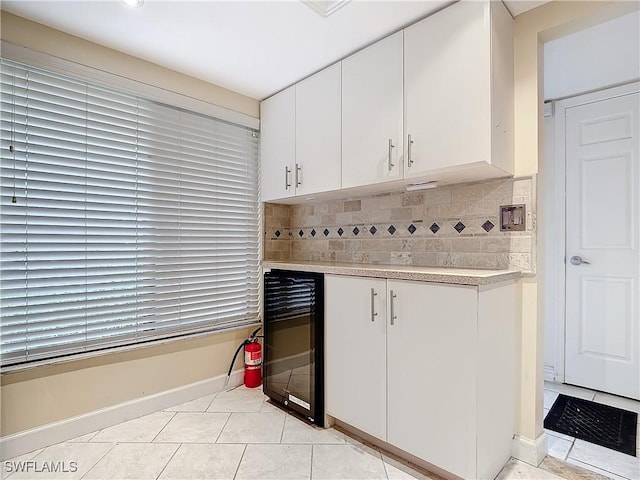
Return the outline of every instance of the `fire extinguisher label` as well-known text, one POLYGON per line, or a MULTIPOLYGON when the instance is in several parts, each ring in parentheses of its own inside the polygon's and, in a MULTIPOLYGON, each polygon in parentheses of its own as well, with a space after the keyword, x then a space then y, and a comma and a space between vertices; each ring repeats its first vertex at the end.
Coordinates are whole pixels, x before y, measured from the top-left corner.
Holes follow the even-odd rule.
POLYGON ((260 365, 261 363, 261 352, 253 352, 245 351, 245 365, 260 365))

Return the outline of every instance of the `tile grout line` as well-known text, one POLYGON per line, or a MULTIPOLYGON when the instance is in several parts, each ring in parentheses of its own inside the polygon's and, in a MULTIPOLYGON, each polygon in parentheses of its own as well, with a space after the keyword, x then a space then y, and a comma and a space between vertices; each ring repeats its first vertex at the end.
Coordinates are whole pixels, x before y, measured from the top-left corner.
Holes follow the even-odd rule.
POLYGON ((159 479, 162 474, 165 470, 169 464, 173 459, 177 453, 183 445, 184 444, 180 444, 173 453, 162 469, 159 473, 155 478, 156 480, 159 479))
POLYGON ((569 457, 570 453, 572 450, 575 444, 575 439, 574 437, 572 441, 571 439, 571 444, 569 449, 568 449, 567 453, 563 459, 563 461, 566 461, 569 457))
MULTIPOLYGON (((630 480, 634 480, 620 473, 604 467, 598 465, 594 465, 588 461, 576 458, 571 458, 571 460, 587 466, 597 470, 607 472, 613 475, 630 480)), ((583 440, 583 442, 587 443, 588 445, 592 445, 603 448, 607 448, 596 444, 583 440)), ((574 439, 574 444, 572 445, 571 452, 575 444, 576 439, 574 439)), ((570 460, 569 455, 567 455, 567 460, 570 460)), ((615 450, 609 449, 615 452, 615 450)))
POLYGON ((130 442, 133 443, 153 443, 155 440, 166 427, 175 417, 178 412, 166 412, 168 413, 172 413, 171 417, 170 417, 164 425, 156 434, 153 438, 153 439, 148 442, 130 442))
POLYGON ((387 465, 383 458, 382 459, 383 467, 387 480, 389 480, 389 473, 387 469, 387 465))
POLYGON ((313 480, 313 462, 314 454, 315 444, 312 444, 311 447, 311 453, 310 466, 310 470, 309 479, 312 480, 313 480))
POLYGON ((285 415, 284 419, 281 433, 279 442, 277 443, 281 444, 284 436, 284 431, 286 427, 288 417, 285 415))
MULTIPOLYGON (((23 455, 19 455, 18 457, 13 457, 2 461, 2 470, 0 473, 0 478, 3 480, 7 480, 13 476, 18 471, 13 471, 6 476, 2 476, 6 473, 5 466, 6 462, 13 460, 23 455)), ((44 452, 44 450, 50 447, 47 447, 40 449, 40 451, 32 456, 28 456, 27 461, 26 459, 27 462, 32 461, 39 455, 44 452)), ((32 452, 28 452, 24 455, 30 455, 28 454, 33 453, 33 450, 32 452)))
POLYGON ((202 413, 211 413, 213 412, 208 412, 208 410, 216 399, 218 395, 219 392, 216 392, 213 396, 212 400, 210 401, 202 413))
POLYGON ((228 416, 223 426, 220 430, 213 443, 216 445, 222 433, 226 427, 230 419, 232 414, 231 412, 227 412, 228 414, 228 416))
POLYGON ((606 472, 612 475, 628 480, 635 480, 616 472, 613 472, 605 468, 603 468, 599 466, 593 465, 585 461, 580 460, 576 459, 572 459, 573 461, 585 466, 585 467, 581 467, 592 472, 599 473, 595 471, 588 468, 587 467, 590 467, 600 472, 606 472))
POLYGON ((244 458, 248 445, 249 444, 244 444, 244 448, 239 462, 234 473, 233 479, 235 480, 237 476, 239 469, 240 466, 244 458))
MULTIPOLYGON (((80 478, 81 480, 85 478, 97 465, 97 464, 105 458, 118 444, 118 442, 112 443, 112 446, 90 467, 80 478)), ((94 442, 94 444, 98 444, 101 442, 94 442)), ((88 443, 90 442, 85 442, 88 443)))
MULTIPOLYGON (((94 431, 90 438, 87 439, 86 442, 80 442, 83 443, 90 443, 93 438, 101 431, 99 430, 95 430, 97 431, 94 431)), ((69 441, 67 442, 64 443, 74 443, 69 441)), ((101 443, 99 442, 94 442, 97 443, 101 443)))

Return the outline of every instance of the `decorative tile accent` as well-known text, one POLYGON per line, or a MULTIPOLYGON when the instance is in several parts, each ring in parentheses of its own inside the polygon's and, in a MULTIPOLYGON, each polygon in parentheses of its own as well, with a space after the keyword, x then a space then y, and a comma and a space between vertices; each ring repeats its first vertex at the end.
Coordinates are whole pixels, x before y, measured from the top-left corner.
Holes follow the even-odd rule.
POLYGON ((487 232, 488 232, 493 229, 495 225, 490 221, 488 219, 486 222, 482 224, 482 228, 487 232))
POLYGON ((275 235, 278 239, 279 238, 281 234, 282 233, 278 230, 275 231, 275 235))
POLYGON ((269 260, 337 261, 346 262, 391 264, 402 263, 409 265, 443 267, 520 268, 533 274, 536 262, 535 247, 535 201, 536 181, 535 176, 516 180, 504 179, 444 186, 418 194, 401 192, 367 196, 355 199, 322 201, 313 204, 283 205, 265 203, 264 208, 264 259, 269 260), (528 230, 520 232, 499 232, 500 205, 526 204, 528 230))

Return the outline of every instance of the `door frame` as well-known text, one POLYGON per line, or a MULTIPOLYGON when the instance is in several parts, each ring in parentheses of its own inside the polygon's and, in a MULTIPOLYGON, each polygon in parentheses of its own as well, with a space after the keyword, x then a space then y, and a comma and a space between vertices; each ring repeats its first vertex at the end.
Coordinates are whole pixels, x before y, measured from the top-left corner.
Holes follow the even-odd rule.
POLYGON ((553 124, 554 134, 553 157, 545 162, 548 189, 545 193, 552 196, 553 204, 563 208, 549 208, 547 212, 548 225, 552 230, 554 239, 562 239, 562 241, 554 241, 548 242, 545 248, 545 257, 552 260, 546 266, 546 279, 555 279, 552 283, 551 288, 546 288, 547 302, 551 300, 553 314, 554 342, 553 351, 554 355, 553 372, 545 372, 545 380, 551 380, 561 383, 565 383, 566 321, 566 175, 566 146, 565 142, 566 126, 566 110, 570 108, 623 96, 640 91, 640 80, 629 83, 563 99, 554 102, 554 120, 553 124), (553 378, 548 378, 551 373, 553 378))

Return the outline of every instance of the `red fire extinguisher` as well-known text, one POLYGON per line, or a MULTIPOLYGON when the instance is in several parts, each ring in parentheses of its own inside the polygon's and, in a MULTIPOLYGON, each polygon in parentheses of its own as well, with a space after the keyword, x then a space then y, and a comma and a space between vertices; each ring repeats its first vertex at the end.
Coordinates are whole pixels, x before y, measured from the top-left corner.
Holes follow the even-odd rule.
POLYGON ((250 335, 249 339, 244 340, 238 347, 231 362, 225 384, 225 388, 228 383, 233 366, 240 351, 244 347, 245 352, 244 373, 244 383, 247 388, 254 388, 260 386, 262 382, 261 378, 262 358, 262 347, 258 340, 261 336, 256 335, 262 328, 258 328, 250 335))
POLYGON ((261 378, 262 356, 262 348, 257 338, 255 338, 244 346, 245 354, 244 379, 244 383, 247 388, 254 388, 260 386, 262 382, 261 378))

